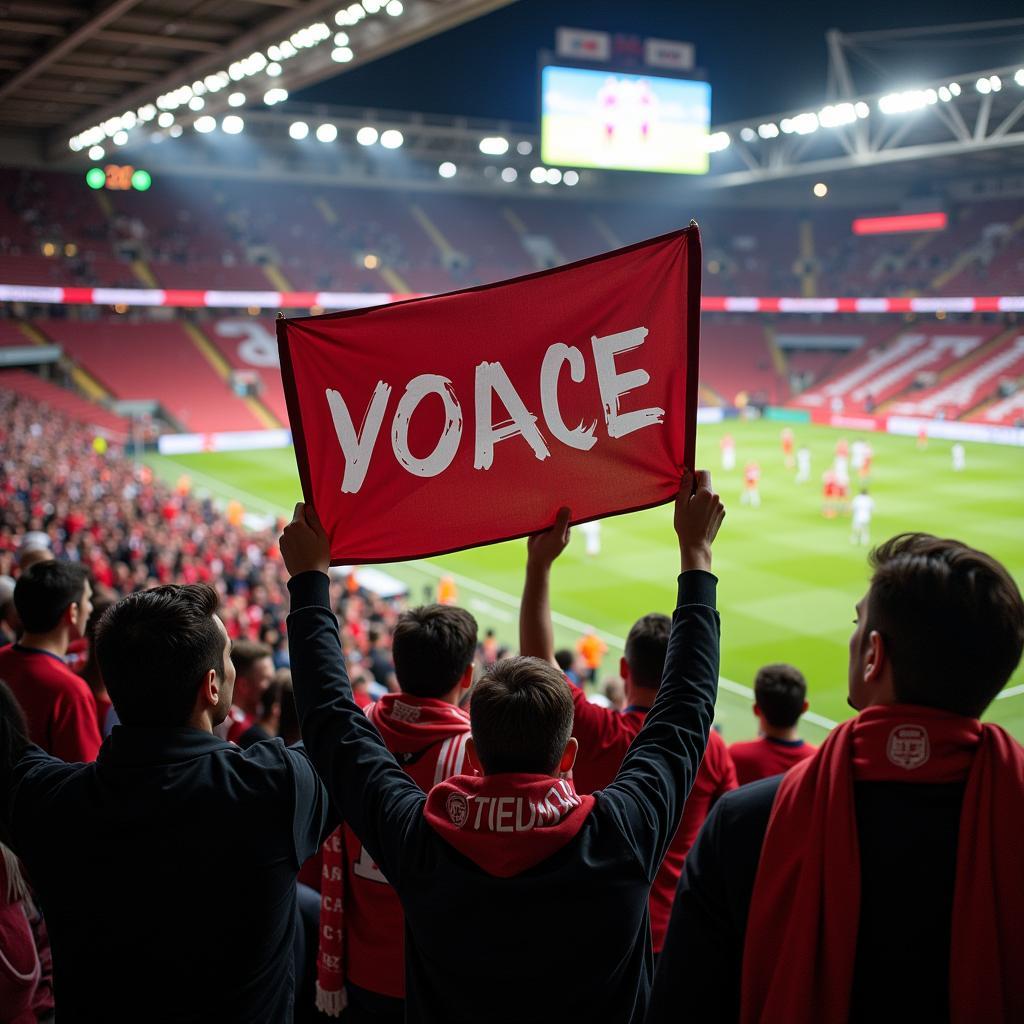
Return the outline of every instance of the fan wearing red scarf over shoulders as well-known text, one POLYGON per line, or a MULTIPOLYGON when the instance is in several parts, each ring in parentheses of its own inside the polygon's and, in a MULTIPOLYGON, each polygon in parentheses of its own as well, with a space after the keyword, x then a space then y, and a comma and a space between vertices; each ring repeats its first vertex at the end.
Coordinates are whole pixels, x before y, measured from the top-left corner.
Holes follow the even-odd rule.
POLYGON ((1024 944, 1024 888, 1020 880, 1020 835, 1024 812, 1024 749, 1000 727, 977 720, 1011 677, 1024 650, 1024 600, 1008 571, 992 557, 956 541, 905 533, 872 552, 873 580, 858 606, 849 659, 849 702, 860 714, 834 729, 817 753, 780 776, 747 785, 721 799, 689 855, 655 982, 649 1024, 677 1020, 683 1009, 692 1020, 758 1022, 917 1020, 1003 1024, 1024 1019, 1024 976, 1017 961, 1024 944))
MULTIPOLYGON (((476 619, 463 608, 435 604, 403 612, 393 632, 392 653, 400 693, 390 693, 366 707, 366 713, 399 763, 424 792, 453 776, 476 774, 465 755, 470 733, 470 715, 457 705, 472 683, 478 630, 476 619)), ((331 1017, 339 1016, 347 1005, 350 1016, 362 1021, 398 1024, 405 1020, 404 920, 399 897, 349 825, 337 829, 324 845, 316 1006, 331 1017)))

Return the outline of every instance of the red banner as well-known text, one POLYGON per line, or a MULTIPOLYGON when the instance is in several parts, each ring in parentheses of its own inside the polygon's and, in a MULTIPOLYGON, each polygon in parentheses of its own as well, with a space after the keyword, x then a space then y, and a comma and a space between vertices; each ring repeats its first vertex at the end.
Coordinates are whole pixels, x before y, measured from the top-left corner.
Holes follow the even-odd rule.
POLYGON ((333 564, 394 561, 433 555, 527 535, 550 525, 559 506, 569 505, 574 523, 659 505, 675 497, 684 465, 692 467, 695 436, 701 257, 699 231, 692 227, 567 266, 487 286, 342 313, 277 321, 283 380, 304 496, 316 509, 330 537, 333 564))

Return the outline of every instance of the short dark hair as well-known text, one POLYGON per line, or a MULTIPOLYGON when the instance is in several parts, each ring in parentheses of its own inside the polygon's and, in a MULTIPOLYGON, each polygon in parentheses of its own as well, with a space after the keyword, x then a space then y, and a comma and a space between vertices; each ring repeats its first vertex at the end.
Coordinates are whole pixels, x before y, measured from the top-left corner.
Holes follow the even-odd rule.
POLYGON ((80 563, 63 560, 51 560, 35 563, 18 578, 14 592, 14 603, 25 630, 31 633, 45 633, 53 630, 69 607, 82 599, 89 571, 80 563))
POLYGON ((635 684, 656 690, 660 685, 664 669, 671 629, 671 619, 662 613, 650 613, 637 620, 627 635, 624 654, 632 680, 635 684))
POLYGON ((439 697, 453 689, 473 661, 477 645, 477 622, 469 612, 459 607, 431 604, 406 611, 400 617, 393 632, 392 655, 396 677, 402 691, 420 697, 439 697))
POLYGON ((186 724, 194 706, 200 681, 211 668, 222 678, 225 638, 213 618, 220 602, 216 590, 205 584, 167 585, 130 594, 106 610, 96 629, 97 655, 102 675, 120 721, 125 725, 174 727, 186 724))
POLYGON ((560 669, 567 674, 572 668, 574 659, 573 654, 570 650, 564 648, 556 651, 554 655, 555 661, 560 669))
POLYGON ((756 675, 754 687, 756 705, 770 725, 777 728, 789 728, 795 725, 803 713, 807 690, 806 679, 798 669, 786 663, 776 663, 763 666, 756 675))
POLYGON ((555 770, 573 730, 573 701, 568 685, 559 669, 542 659, 521 656, 504 659, 495 663, 475 685, 470 706, 471 730, 478 757, 485 774, 508 773, 552 774, 555 770))
POLYGON ((273 654, 272 648, 267 644, 244 638, 240 638, 233 642, 230 658, 238 675, 245 676, 252 669, 256 662, 263 658, 272 658, 273 654))
POLYGON ((905 533, 888 540, 870 553, 870 564, 874 570, 868 594, 866 628, 880 632, 892 663, 893 686, 897 702, 932 707, 971 717, 979 716, 1003 687, 1020 660, 1024 643, 1024 601, 1014 580, 997 560, 958 541, 920 533, 905 533))

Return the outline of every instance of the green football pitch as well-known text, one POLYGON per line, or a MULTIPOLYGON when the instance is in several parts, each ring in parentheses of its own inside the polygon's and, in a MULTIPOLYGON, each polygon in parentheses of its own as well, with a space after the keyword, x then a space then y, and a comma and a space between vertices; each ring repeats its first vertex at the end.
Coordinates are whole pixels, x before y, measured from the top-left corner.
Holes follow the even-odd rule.
MULTIPOLYGON (((855 603, 863 594, 868 577, 867 548, 851 545, 849 517, 825 519, 821 510, 821 474, 830 466, 839 430, 793 424, 797 444, 807 444, 812 452, 811 482, 799 486, 784 465, 780 444, 781 422, 733 422, 699 428, 698 465, 709 468, 729 510, 714 553, 723 633, 718 721, 729 741, 754 734, 749 689, 758 666, 771 661, 791 661, 808 676, 811 713, 804 728, 808 738, 819 741, 830 724, 851 714, 846 704, 847 654, 855 603), (757 510, 740 504, 742 468, 749 459, 760 463, 762 505, 757 510), (737 441, 737 468, 728 474, 720 468, 719 440, 728 429, 737 441)), ((872 542, 906 530, 922 530, 963 540, 1000 558, 1024 588, 1024 450, 978 443, 966 445, 966 471, 952 473, 949 442, 932 441, 924 451, 917 450, 916 439, 874 434, 867 438, 875 453, 869 490, 876 502, 872 542)), ((624 637, 633 621, 645 612, 672 609, 677 559, 670 506, 603 520, 600 555, 587 557, 579 530, 554 569, 552 595, 558 644, 571 646, 586 627, 594 627, 610 647, 601 675, 615 675, 624 637)), ((381 568, 410 586, 413 598, 420 601, 445 573, 456 578, 460 602, 473 612, 482 627, 493 627, 501 641, 515 645, 518 600, 523 576, 525 540, 381 568)), ((153 467, 172 480, 187 472, 198 489, 241 501, 249 512, 288 514, 301 496, 291 450, 151 457, 153 467)), ((1020 666, 988 715, 1024 740, 1024 666, 1020 666)))

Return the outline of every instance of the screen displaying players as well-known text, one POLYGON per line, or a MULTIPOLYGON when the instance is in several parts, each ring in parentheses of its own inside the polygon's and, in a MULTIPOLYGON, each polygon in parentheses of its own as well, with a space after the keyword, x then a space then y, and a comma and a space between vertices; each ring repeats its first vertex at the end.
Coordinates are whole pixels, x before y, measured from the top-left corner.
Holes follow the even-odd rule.
POLYGON ((710 119, 710 86, 705 82, 548 65, 542 69, 542 128, 541 153, 543 162, 552 165, 674 173, 701 174, 708 172, 707 136, 710 119))

